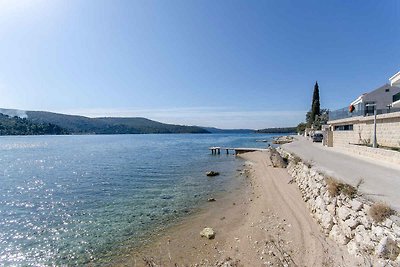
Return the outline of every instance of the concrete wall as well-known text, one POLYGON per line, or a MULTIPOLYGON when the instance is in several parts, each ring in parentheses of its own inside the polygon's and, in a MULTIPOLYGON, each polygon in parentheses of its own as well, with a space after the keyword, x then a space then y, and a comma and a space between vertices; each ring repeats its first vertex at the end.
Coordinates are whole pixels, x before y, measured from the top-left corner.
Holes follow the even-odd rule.
POLYGON ((353 155, 358 155, 374 159, 383 160, 387 162, 395 163, 396 164, 400 164, 400 152, 391 150, 368 147, 364 146, 348 145, 346 148, 346 153, 355 156, 353 155))
MULTIPOLYGON (((329 122, 332 127, 342 125, 353 125, 353 131, 333 131, 333 146, 347 146, 350 144, 361 144, 365 142, 373 143, 374 116, 369 116, 367 117, 356 117, 343 119, 329 122)), ((396 113, 383 114, 377 116, 377 143, 380 145, 390 147, 400 147, 400 112, 394 112, 396 113)))

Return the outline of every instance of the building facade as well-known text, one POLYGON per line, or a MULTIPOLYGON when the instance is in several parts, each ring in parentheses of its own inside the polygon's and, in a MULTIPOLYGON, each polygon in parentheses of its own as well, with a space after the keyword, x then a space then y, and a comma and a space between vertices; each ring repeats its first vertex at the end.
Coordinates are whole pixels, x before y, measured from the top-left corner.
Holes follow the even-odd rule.
MULTIPOLYGON (((348 108, 341 109, 336 111, 330 112, 328 124, 327 141, 328 146, 345 147, 349 149, 360 149, 363 147, 371 147, 375 136, 378 146, 395 150, 400 149, 400 107, 396 107, 400 99, 400 72, 390 78, 390 83, 382 86, 368 93, 362 95, 353 101, 348 108), (376 135, 373 132, 376 124, 376 135), (374 115, 375 111, 376 117, 374 115)), ((400 157, 400 153, 396 152, 400 157)))

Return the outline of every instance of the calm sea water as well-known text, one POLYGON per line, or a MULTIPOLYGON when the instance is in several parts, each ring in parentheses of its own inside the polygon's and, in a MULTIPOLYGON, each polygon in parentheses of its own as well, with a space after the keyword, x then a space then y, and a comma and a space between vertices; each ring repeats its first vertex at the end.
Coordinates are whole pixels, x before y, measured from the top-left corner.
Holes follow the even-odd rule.
POLYGON ((91 262, 98 264, 106 263, 125 251, 137 245, 157 230, 177 220, 197 207, 210 194, 227 190, 241 161, 230 155, 212 156, 207 148, 216 145, 226 146, 265 147, 266 143, 255 142, 259 139, 268 139, 273 135, 237 134, 226 135, 220 134, 184 135, 174 135, 49 136, 0 137, 0 265, 38 266, 45 265, 82 265, 91 262), (208 179, 205 175, 206 170, 216 170, 221 172, 220 176, 208 179))

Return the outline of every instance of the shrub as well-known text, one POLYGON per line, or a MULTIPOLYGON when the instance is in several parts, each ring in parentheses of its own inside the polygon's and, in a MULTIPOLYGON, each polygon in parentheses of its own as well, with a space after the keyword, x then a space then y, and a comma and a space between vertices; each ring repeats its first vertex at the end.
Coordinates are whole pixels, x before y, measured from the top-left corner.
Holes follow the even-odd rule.
POLYGON ((340 183, 335 179, 331 177, 329 177, 325 179, 325 181, 327 185, 327 190, 330 196, 333 197, 334 197, 340 194, 340 183))
POLYGON ((358 190, 354 186, 347 184, 341 184, 341 189, 340 191, 347 196, 351 198, 354 198, 357 194, 358 190))
POLYGON ((325 181, 327 185, 327 190, 330 196, 333 197, 337 196, 341 193, 342 193, 350 198, 353 198, 357 196, 359 186, 361 185, 363 181, 361 178, 356 187, 352 186, 353 185, 343 183, 331 177, 329 177, 325 179, 325 181))
POLYGON ((301 159, 301 158, 296 155, 293 155, 293 161, 296 166, 299 162, 303 161, 301 159))
POLYGON ((370 207, 369 214, 374 221, 375 222, 377 223, 382 222, 386 219, 395 214, 395 211, 386 204, 381 202, 377 202, 379 203, 375 203, 370 207))

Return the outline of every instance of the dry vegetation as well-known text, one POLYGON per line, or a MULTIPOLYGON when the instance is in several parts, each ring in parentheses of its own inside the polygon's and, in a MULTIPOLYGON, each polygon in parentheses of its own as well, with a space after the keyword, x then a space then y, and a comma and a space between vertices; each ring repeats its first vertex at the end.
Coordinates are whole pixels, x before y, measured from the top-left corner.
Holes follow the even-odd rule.
POLYGON ((386 248, 384 252, 382 253, 382 257, 385 259, 393 261, 396 261, 397 258, 400 253, 400 248, 397 244, 397 242, 391 239, 388 239, 386 244, 386 248))
POLYGON ((369 211, 369 214, 373 220, 377 223, 382 222, 386 219, 395 214, 395 211, 386 204, 384 203, 379 202, 372 205, 369 211))
POLYGON ((362 180, 361 178, 355 187, 351 185, 343 183, 331 177, 329 177, 325 179, 327 185, 327 189, 329 193, 330 196, 333 197, 338 196, 341 192, 345 195, 350 198, 353 198, 357 196, 359 187, 363 182, 363 178, 362 180))
POLYGON ((298 156, 293 154, 293 162, 296 166, 299 162, 302 162, 301 158, 298 156))

